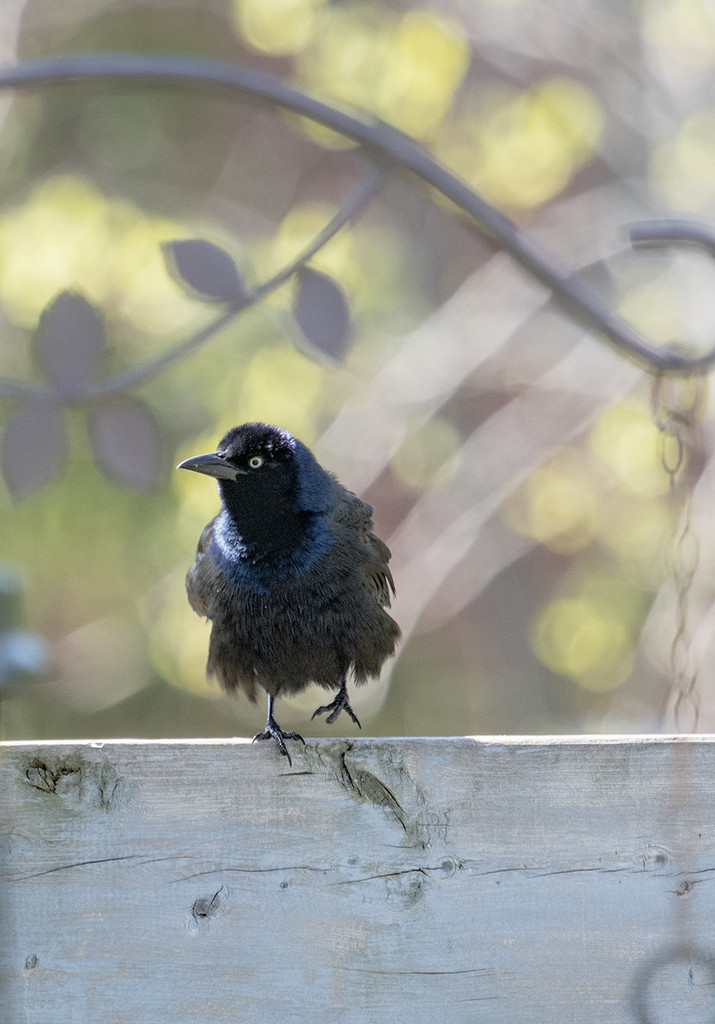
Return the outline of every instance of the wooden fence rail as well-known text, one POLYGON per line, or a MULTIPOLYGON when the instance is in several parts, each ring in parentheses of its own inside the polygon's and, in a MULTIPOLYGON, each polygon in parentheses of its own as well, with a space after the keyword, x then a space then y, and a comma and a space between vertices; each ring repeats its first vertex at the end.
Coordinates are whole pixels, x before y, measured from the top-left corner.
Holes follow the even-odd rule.
POLYGON ((3 1024, 195 1024, 226 1022, 444 1024, 707 1022, 715 1020, 715 737, 510 738, 315 740, 295 749, 292 769, 270 744, 251 746, 241 740, 0 743, 0 1019, 3 1024))

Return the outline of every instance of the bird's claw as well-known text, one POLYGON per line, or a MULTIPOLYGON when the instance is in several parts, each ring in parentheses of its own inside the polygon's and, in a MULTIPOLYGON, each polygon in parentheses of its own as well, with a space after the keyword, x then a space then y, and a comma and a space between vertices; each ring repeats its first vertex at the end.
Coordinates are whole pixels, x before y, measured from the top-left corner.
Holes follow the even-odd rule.
POLYGON ((356 725, 361 729, 361 723, 349 704, 347 692, 342 688, 330 704, 317 708, 311 717, 311 720, 320 714, 331 712, 326 719, 326 724, 334 724, 341 711, 345 711, 356 725))
POLYGON ((289 766, 292 766, 292 760, 289 752, 284 742, 286 739, 299 740, 305 745, 305 739, 295 731, 285 732, 271 716, 266 723, 266 727, 265 731, 256 734, 253 738, 252 742, 259 740, 275 739, 280 751, 288 760, 289 766))

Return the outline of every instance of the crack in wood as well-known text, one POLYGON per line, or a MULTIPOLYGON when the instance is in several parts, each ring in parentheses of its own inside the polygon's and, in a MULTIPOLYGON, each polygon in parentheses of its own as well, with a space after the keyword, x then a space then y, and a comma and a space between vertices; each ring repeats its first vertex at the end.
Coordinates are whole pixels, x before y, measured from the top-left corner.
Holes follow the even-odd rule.
POLYGON ((429 871, 433 869, 419 867, 405 869, 371 875, 353 879, 347 879, 333 883, 334 885, 338 886, 359 884, 376 880, 396 878, 402 876, 411 875, 417 873, 429 878, 429 871))
POLYGON ((342 969, 352 972, 379 975, 414 976, 452 976, 475 975, 483 976, 493 973, 490 969, 486 968, 456 969, 449 970, 399 969, 382 969, 351 967, 347 966, 342 969))
POLYGON ((348 744, 342 751, 340 757, 340 778, 346 788, 355 792, 359 798, 375 805, 386 809, 392 813, 405 832, 407 832, 406 812, 391 789, 372 772, 363 768, 359 768, 353 773, 347 761, 347 756, 353 749, 353 744, 348 744))
POLYGON ((324 874, 329 873, 329 869, 310 865, 284 865, 273 867, 249 867, 223 866, 193 873, 189 875, 185 875, 171 880, 170 884, 182 883, 195 878, 225 873, 256 874, 269 874, 293 872, 310 872, 324 874))
POLYGON ((45 870, 24 875, 11 875, 5 876, 7 881, 19 882, 41 877, 63 871, 89 866, 118 862, 128 861, 141 859, 143 855, 139 854, 128 855, 102 858, 82 861, 59 865, 45 870))

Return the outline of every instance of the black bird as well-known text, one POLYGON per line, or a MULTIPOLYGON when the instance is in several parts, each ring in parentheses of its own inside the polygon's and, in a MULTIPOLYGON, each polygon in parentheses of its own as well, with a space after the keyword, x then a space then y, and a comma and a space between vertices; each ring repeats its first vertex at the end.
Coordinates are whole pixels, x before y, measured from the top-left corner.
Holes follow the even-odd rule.
POLYGON ((395 587, 389 567, 390 549, 373 533, 372 507, 343 487, 333 475, 322 468, 306 446, 282 428, 251 422, 227 431, 215 452, 187 459, 178 466, 217 478, 222 510, 202 531, 195 562, 185 578, 189 602, 196 612, 212 620, 207 670, 227 691, 242 690, 254 702, 258 685, 268 693, 267 727, 253 739, 274 739, 291 764, 285 739, 304 740, 297 732, 283 732, 272 713, 276 696, 300 692, 312 682, 338 692, 332 702, 317 709, 313 716, 325 713, 331 725, 344 710, 356 724, 360 724, 349 703, 346 685, 349 671, 358 685, 379 674, 383 661, 393 653, 401 630, 385 610, 395 587))

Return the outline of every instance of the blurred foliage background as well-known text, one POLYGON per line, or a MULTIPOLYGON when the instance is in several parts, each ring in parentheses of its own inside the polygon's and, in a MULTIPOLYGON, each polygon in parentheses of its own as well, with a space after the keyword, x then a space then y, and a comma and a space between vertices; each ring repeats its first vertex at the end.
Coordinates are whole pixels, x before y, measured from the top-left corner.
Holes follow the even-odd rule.
MULTIPOLYGON (((375 505, 378 532, 391 545, 404 644, 382 680, 358 691, 354 704, 368 735, 655 730, 673 725, 661 711, 669 688, 676 601, 666 571, 673 515, 646 376, 560 312, 543 289, 418 184, 395 175, 356 221, 341 230, 310 264, 340 284, 351 309, 351 345, 341 360, 316 352, 292 316, 295 283, 289 282, 122 402, 100 408, 66 394, 57 408, 40 410, 6 390, 1 406, 7 485, 0 484, 1 559, 23 575, 26 624, 47 641, 51 667, 41 681, 19 686, 3 704, 4 738, 251 735, 263 724, 264 708, 226 697, 203 677, 209 629, 188 608, 182 582, 201 529, 218 507, 210 482, 172 471, 178 460, 212 447, 228 427, 254 418, 283 425, 313 447, 322 463, 375 505), (37 472, 12 477, 18 457, 37 472), (107 429, 125 439, 119 453, 106 440, 107 429)), ((433 0, 428 4, 347 0, 5 0, 0 18, 0 47, 5 60, 84 52, 178 53, 220 58, 269 72, 339 105, 358 105, 410 135, 593 285, 654 342, 711 345, 715 331, 714 266, 695 250, 637 255, 625 243, 622 226, 638 217, 673 214, 715 219, 715 8, 710 0, 549 0, 433 0)), ((199 330, 217 311, 182 288, 167 270, 160 246, 171 239, 205 238, 227 250, 251 285, 266 280, 299 253, 366 173, 364 157, 336 134, 265 106, 203 94, 188 86, 113 85, 93 82, 0 96, 0 378, 32 382, 51 376, 40 316, 64 289, 82 294, 102 315, 91 349, 100 377, 131 368, 199 330)), ((702 728, 713 729, 714 465, 705 453, 687 474, 702 551, 689 603, 702 728)), ((312 735, 332 732, 308 717, 324 694, 305 694, 279 713, 284 726, 312 735)))

